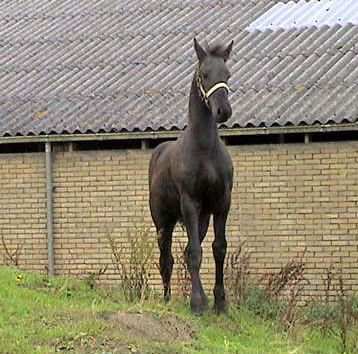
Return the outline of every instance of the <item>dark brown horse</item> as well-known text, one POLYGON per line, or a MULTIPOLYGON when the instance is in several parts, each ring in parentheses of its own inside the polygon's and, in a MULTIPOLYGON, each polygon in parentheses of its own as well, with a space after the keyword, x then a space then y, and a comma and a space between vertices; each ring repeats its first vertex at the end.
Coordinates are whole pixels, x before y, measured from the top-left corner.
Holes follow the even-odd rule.
POLYGON ((207 307, 208 301, 202 286, 199 274, 202 257, 202 249, 201 244, 207 232, 210 217, 213 213, 215 239, 212 245, 216 266, 216 278, 214 290, 215 303, 214 308, 217 313, 226 312, 226 305, 223 278, 223 268, 227 245, 225 233, 225 227, 230 206, 233 175, 232 162, 227 150, 218 135, 217 124, 225 121, 233 114, 228 99, 229 88, 227 84, 230 74, 225 64, 230 54, 233 42, 228 46, 217 44, 211 48, 207 45, 201 46, 194 38, 194 46, 199 62, 192 83, 189 102, 189 119, 187 127, 176 141, 163 143, 154 150, 149 167, 150 201, 151 214, 157 230, 160 253, 160 268, 164 289, 164 297, 168 300, 170 296, 170 282, 174 260, 171 251, 173 229, 178 221, 182 221, 187 231, 188 243, 185 253, 192 284, 191 307, 193 313, 201 314, 207 307))

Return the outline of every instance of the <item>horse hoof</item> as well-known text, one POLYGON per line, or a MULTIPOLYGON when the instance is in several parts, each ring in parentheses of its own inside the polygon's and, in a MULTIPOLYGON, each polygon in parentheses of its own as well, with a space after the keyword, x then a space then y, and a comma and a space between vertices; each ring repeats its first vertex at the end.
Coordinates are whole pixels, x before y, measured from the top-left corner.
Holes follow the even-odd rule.
POLYGON ((171 297, 171 292, 170 288, 168 288, 164 290, 164 294, 163 298, 165 303, 168 303, 170 301, 171 297))
POLYGON ((228 312, 227 303, 224 301, 225 302, 215 303, 214 308, 214 312, 218 315, 223 314, 227 314, 228 312))
POLYGON ((197 297, 192 297, 191 302, 191 312, 196 315, 199 316, 201 316, 205 311, 208 307, 208 302, 207 298, 197 297))
POLYGON ((204 311, 201 309, 193 309, 192 307, 191 312, 194 316, 200 317, 202 316, 204 311))
POLYGON ((203 296, 202 299, 202 307, 203 311, 207 310, 209 307, 209 302, 207 297, 205 296, 203 296))

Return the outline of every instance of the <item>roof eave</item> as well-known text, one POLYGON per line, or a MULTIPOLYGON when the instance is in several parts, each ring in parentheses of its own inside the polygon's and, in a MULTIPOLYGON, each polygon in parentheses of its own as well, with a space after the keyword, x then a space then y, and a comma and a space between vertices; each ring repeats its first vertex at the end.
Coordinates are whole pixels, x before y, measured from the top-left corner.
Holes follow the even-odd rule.
MULTIPOLYGON (((165 130, 161 131, 129 132, 103 133, 69 134, 56 134, 32 136, 12 136, 0 137, 0 144, 23 143, 59 142, 93 141, 118 140, 147 139, 165 139, 176 138, 181 131, 179 130, 174 130, 168 131, 165 130)), ((239 128, 219 128, 219 136, 236 136, 282 134, 295 134, 302 133, 306 134, 315 133, 319 133, 357 131, 358 129, 358 121, 357 123, 314 125, 290 126, 257 127, 239 128)))

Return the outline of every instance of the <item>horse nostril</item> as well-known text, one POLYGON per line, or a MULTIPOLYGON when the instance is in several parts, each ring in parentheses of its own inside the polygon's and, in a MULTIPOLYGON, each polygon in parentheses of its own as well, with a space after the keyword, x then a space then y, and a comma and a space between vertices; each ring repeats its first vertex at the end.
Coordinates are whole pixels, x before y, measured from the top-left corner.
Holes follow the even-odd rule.
POLYGON ((222 109, 218 108, 217 115, 220 116, 221 114, 221 110, 222 109))

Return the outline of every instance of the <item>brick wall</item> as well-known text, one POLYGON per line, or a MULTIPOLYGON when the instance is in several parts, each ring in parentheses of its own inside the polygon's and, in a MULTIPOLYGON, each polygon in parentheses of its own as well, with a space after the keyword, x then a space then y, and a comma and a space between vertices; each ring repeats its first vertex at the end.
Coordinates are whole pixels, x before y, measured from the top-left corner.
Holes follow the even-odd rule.
POLYGON ((332 266, 336 271, 341 268, 346 290, 358 291, 358 269, 357 265, 358 245, 358 143, 341 142, 339 143, 311 144, 305 145, 297 144, 287 145, 240 147, 231 149, 236 171, 234 201, 232 215, 240 226, 240 237, 246 239, 248 247, 252 250, 251 269, 253 273, 260 274, 277 270, 290 259, 302 257, 306 265, 306 276, 309 284, 306 288, 306 295, 323 295, 325 286, 323 282, 327 269, 332 266))
POLYGON ((4 154, 0 155, 0 263, 5 264, 13 265, 17 260, 21 268, 32 270, 44 270, 47 264, 46 214, 45 171, 44 154, 28 153, 30 154, 4 154), (4 248, 8 250, 7 254, 4 248))
MULTIPOLYGON (((328 267, 340 268, 347 288, 352 291, 358 291, 358 269, 357 265, 358 245, 358 143, 354 142, 234 146, 229 147, 235 170, 233 201, 227 229, 230 252, 234 251, 239 241, 245 240, 247 249, 251 254, 250 272, 258 279, 265 273, 278 271, 288 260, 302 256, 306 266, 306 276, 309 282, 305 294, 323 294, 324 285, 323 278, 328 267)), ((103 282, 116 283, 118 276, 112 263, 112 252, 108 238, 115 240, 118 250, 128 257, 130 240, 143 228, 152 225, 148 207, 147 168, 151 150, 108 150, 104 151, 89 151, 55 152, 53 166, 54 196, 55 267, 58 274, 86 275, 107 266, 106 272, 102 277, 103 282)), ((44 158, 42 153, 1 155, 0 168, 2 189, 0 193, 0 231, 11 251, 18 244, 24 241, 24 248, 19 258, 20 266, 29 269, 46 269, 46 218, 44 158)), ((211 247, 213 237, 211 228, 204 243, 204 257, 202 267, 202 278, 207 287, 212 287, 214 268, 211 247)), ((152 285, 161 286, 157 265, 158 254, 156 246, 151 273, 152 285)), ((175 230, 174 257, 178 256, 179 243, 185 244, 187 238, 179 226, 175 230)), ((0 245, 0 259, 6 259, 2 244, 0 245)), ((149 229, 155 242, 154 226, 149 229)), ((177 273, 174 269, 174 286, 177 273)))
POLYGON ((108 267, 103 279, 109 281, 118 279, 112 265, 112 252, 109 241, 109 236, 117 243, 119 248, 124 250, 123 253, 128 255, 129 238, 134 236, 137 229, 146 225, 151 225, 147 202, 148 197, 147 176, 147 168, 150 152, 144 152, 140 150, 115 150, 113 151, 88 151, 56 154, 53 173, 55 190, 54 197, 54 219, 56 271, 63 274, 81 274, 98 271, 99 268, 108 267))

